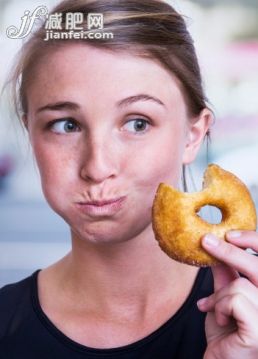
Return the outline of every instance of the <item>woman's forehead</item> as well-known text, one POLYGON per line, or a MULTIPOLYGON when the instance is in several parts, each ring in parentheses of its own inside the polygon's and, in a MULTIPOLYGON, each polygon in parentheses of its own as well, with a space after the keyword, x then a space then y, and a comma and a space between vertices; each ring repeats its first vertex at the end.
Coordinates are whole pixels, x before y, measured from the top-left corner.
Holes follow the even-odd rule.
POLYGON ((118 94, 122 96, 128 94, 146 93, 161 98, 164 102, 169 101, 171 97, 176 98, 180 97, 181 93, 177 80, 162 66, 156 61, 137 56, 130 53, 109 51, 85 45, 66 45, 49 53, 33 70, 34 74, 31 78, 30 84, 28 87, 28 93, 29 97, 37 98, 73 93, 77 88, 86 93, 93 90, 96 96, 104 96, 111 93, 118 94))

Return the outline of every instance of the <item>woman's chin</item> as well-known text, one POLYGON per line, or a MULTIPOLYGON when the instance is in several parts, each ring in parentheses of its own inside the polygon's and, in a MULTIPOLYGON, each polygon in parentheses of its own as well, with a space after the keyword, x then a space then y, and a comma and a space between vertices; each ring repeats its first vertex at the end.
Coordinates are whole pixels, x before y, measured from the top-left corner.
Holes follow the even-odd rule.
POLYGON ((76 228, 71 227, 72 237, 73 241, 83 241, 86 243, 90 243, 98 245, 113 244, 120 244, 136 238, 149 226, 149 224, 143 228, 141 224, 138 229, 137 226, 128 226, 128 228, 125 228, 117 223, 103 222, 103 223, 100 222, 96 223, 91 223, 81 228, 76 228))
POLYGON ((116 230, 112 229, 113 226, 105 224, 102 224, 102 225, 98 223, 97 225, 88 225, 87 228, 83 228, 74 230, 73 229, 71 230, 72 236, 73 241, 82 241, 86 243, 90 243, 98 245, 102 245, 116 243, 120 243, 124 241, 124 235, 116 230))

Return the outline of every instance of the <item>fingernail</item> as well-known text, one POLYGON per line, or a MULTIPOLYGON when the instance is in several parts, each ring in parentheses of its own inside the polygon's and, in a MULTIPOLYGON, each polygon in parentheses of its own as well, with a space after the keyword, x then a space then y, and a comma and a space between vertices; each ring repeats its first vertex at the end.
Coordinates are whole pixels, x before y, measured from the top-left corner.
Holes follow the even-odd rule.
POLYGON ((208 246, 214 247, 218 245, 219 243, 219 239, 215 236, 212 234, 208 234, 204 236, 204 243, 208 246))
POLYGON ((235 230, 237 231, 230 231, 227 233, 227 237, 230 238, 237 238, 241 236, 242 234, 242 232, 240 231, 235 230))
POLYGON ((199 299, 197 302, 197 306, 201 308, 201 307, 205 306, 205 305, 207 302, 207 298, 201 298, 203 299, 199 299))

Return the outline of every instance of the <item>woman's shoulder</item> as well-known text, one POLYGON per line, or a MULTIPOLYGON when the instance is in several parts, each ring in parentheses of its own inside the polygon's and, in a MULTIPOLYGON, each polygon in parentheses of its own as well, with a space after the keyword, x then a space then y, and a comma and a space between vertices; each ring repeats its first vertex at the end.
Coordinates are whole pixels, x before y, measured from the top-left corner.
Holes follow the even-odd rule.
POLYGON ((1 309, 1 304, 3 304, 7 301, 8 302, 15 300, 16 297, 18 297, 26 291, 30 285, 32 275, 31 275, 27 277, 26 278, 14 283, 8 284, 0 288, 0 311, 1 309))
POLYGON ((5 285, 5 286, 0 289, 0 339, 4 336, 11 326, 12 320, 16 316, 17 312, 25 313, 27 308, 30 306, 30 300, 33 288, 33 283, 38 271, 33 273, 33 274, 18 282, 5 285))

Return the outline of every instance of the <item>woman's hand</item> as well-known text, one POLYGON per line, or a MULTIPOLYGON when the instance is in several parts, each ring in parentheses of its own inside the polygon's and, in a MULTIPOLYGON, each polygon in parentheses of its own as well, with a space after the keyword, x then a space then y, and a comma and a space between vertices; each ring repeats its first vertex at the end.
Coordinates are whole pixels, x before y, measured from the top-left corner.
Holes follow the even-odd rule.
POLYGON ((258 359, 258 257, 247 252, 243 249, 250 248, 258 253, 258 236, 257 232, 245 231, 238 232, 236 231, 227 233, 227 238, 228 242, 222 241, 212 235, 208 235, 203 238, 202 244, 204 249, 223 263, 212 268, 214 280, 214 292, 211 296, 202 299, 197 303, 200 310, 207 313, 206 324, 207 349, 203 359, 258 359), (240 277, 239 272, 247 278, 240 277))

